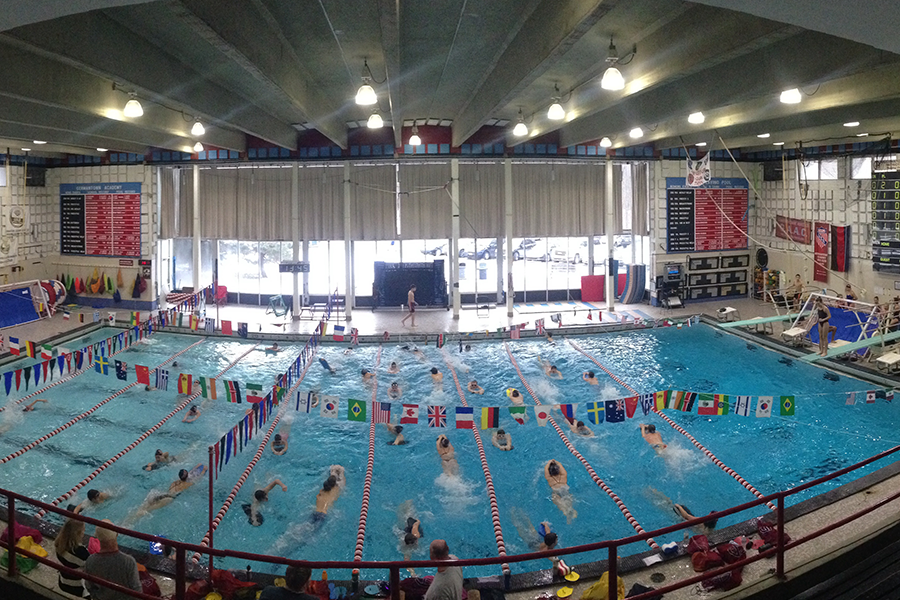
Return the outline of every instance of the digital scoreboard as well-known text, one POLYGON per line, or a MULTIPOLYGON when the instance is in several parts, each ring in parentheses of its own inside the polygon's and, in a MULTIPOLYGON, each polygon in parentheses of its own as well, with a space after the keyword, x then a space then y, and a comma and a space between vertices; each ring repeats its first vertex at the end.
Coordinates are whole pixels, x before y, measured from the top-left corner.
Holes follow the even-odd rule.
POLYGON ((900 171, 873 173, 871 185, 871 208, 873 239, 873 265, 875 270, 896 272, 900 274, 900 171))

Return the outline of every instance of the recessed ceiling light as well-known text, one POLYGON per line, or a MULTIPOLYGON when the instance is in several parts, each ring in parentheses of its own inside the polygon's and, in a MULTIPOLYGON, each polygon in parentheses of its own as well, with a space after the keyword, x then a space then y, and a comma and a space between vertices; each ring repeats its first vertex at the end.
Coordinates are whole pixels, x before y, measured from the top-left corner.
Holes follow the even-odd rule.
POLYGON ((33 144, 40 145, 46 144, 48 142, 44 141, 38 140, 33 140, 33 144))
POLYGON ((780 95, 780 100, 782 103, 793 104, 800 103, 802 100, 802 96, 800 90, 797 88, 793 88, 788 90, 783 91, 780 95))
POLYGON ((705 121, 705 117, 702 112, 696 112, 690 114, 688 118, 688 122, 692 124, 700 124, 705 121))
POLYGON ((860 125, 860 122, 856 121, 850 121, 852 122, 847 122, 843 124, 843 126, 848 127, 856 127, 860 125))
POLYGON ((30 148, 23 148, 25 147, 21 148, 23 152, 24 151, 27 152, 31 150, 30 148))
POLYGON ((869 133, 859 133, 855 135, 858 137, 865 137, 869 135, 869 133))
POLYGON ((639 127, 634 127, 629 133, 630 137, 634 139, 635 139, 639 138, 643 136, 643 130, 639 127))
POLYGON ((699 147, 704 147, 708 144, 705 142, 699 142, 695 144, 695 145, 699 147))
POLYGON ((763 133, 756 136, 759 138, 764 138, 762 139, 768 138, 770 137, 770 133, 763 133))
POLYGON ((106 152, 109 150, 106 148, 98 147, 95 149, 99 152, 106 152))
POLYGON ((784 144, 784 142, 776 142, 772 144, 776 146, 783 146, 784 144))

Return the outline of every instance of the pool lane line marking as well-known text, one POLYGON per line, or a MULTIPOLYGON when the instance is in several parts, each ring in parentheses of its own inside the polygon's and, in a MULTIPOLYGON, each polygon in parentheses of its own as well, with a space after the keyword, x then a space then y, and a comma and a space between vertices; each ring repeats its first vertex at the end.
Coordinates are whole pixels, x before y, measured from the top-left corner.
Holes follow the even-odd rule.
POLYGON ((381 363, 382 351, 383 347, 380 343, 378 350, 373 371, 377 373, 373 380, 372 403, 373 412, 370 424, 368 454, 367 463, 356 542, 354 554, 354 561, 361 561, 365 538, 369 506, 372 477, 374 466, 375 440, 374 404, 377 399, 378 384, 377 371, 381 363))
MULTIPOLYGON (((678 425, 672 420, 654 407, 652 411, 668 423, 671 427, 685 436, 717 466, 733 478, 746 489, 755 495, 759 498, 764 497, 756 488, 739 475, 732 469, 726 465, 708 449, 684 429, 678 425)), ((603 370, 612 378, 621 385, 633 393, 639 395, 636 391, 616 376, 590 354, 584 350, 576 343, 569 338, 566 338, 567 342, 576 350, 581 353, 596 365, 603 370)), ((775 504, 768 502, 767 505, 771 510, 776 510, 775 504)))
MULTIPOLYGON (((60 384, 65 383, 78 376, 83 374, 88 371, 92 370, 90 365, 89 365, 80 370, 76 369, 75 373, 71 373, 67 376, 52 383, 21 398, 10 404, 0 407, 0 412, 4 411, 11 406, 15 406, 35 396, 43 394, 46 391, 60 384)), ((135 344, 132 344, 108 355, 110 358, 123 352, 133 346, 135 344)))
MULTIPOLYGON (((646 533, 619 496, 602 480, 590 464, 574 446, 552 416, 549 416, 549 420, 568 449, 583 465, 593 480, 616 504, 622 513, 638 534, 646 533)), ((508 343, 504 341, 505 349, 523 384, 537 405, 543 405, 524 377, 517 362, 510 349, 508 343)), ((646 541, 651 548, 659 549, 658 545, 653 538, 647 538, 646 541)))
MULTIPOLYGON (((471 428, 478 450, 487 488, 489 500, 491 507, 492 520, 499 556, 507 556, 502 530, 499 510, 491 473, 488 464, 484 447, 480 433, 473 419, 472 428, 471 428)), ((441 353, 452 375, 462 405, 468 407, 467 401, 456 372, 445 349, 441 349, 441 353)), ((509 563, 502 563, 501 568, 504 573, 510 573, 509 563)))
MULTIPOLYGON (((63 425, 46 434, 40 438, 7 456, 0 460, 0 464, 4 464, 9 461, 20 456, 45 441, 55 436, 84 418, 88 416, 101 407, 139 383, 136 381, 126 386, 88 410, 75 417, 63 425)), ((158 369, 199 344, 203 343, 206 339, 201 339, 168 358, 156 367, 158 369)))
MULTIPOLYGON (((62 502, 70 498, 102 472, 144 441, 171 418, 186 407, 199 396, 200 391, 189 396, 173 410, 155 425, 146 431, 133 442, 111 458, 106 461, 89 475, 70 490, 53 501, 53 505, 57 506, 62 502)), ((234 360, 214 377, 218 379, 259 346, 258 342, 234 360)), ((43 509, 37 513, 37 518, 42 518, 47 511, 43 509)))
MULTIPOLYGON (((257 451, 239 478, 214 518, 212 532, 208 530, 199 545, 205 547, 209 547, 210 536, 217 528, 233 503, 238 493, 254 468, 261 458, 271 436, 290 402, 286 400, 281 405, 264 437, 261 441, 257 451)), ((293 393, 301 384, 313 362, 319 346, 316 345, 297 381, 285 394, 285 398, 290 398, 293 393)), ((199 563, 202 554, 195 552, 191 558, 192 562, 199 563)))

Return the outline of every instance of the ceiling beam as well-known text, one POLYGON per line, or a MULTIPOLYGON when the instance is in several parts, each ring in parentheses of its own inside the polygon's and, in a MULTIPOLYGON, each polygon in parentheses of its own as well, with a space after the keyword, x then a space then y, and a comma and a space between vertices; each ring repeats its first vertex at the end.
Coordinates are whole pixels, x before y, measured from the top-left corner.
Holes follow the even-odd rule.
POLYGON ((402 148, 403 108, 405 104, 400 92, 401 88, 401 64, 399 16, 399 0, 379 0, 379 7, 382 49, 385 66, 388 92, 388 99, 394 137, 395 148, 402 148))
POLYGON ((289 149, 296 149, 296 130, 288 123, 283 122, 225 88, 208 81, 199 73, 101 12, 93 12, 25 27, 0 35, 0 40, 56 60, 70 66, 119 83, 137 92, 143 98, 209 119, 211 123, 233 128, 289 149))
POLYGON ((522 91, 552 66, 590 29, 615 5, 615 0, 545 0, 531 14, 486 74, 468 102, 454 118, 452 140, 453 146, 459 146, 472 135, 497 111, 509 104, 522 91))
POLYGON ((785 89, 823 82, 885 63, 885 54, 868 47, 813 32, 805 32, 684 77, 690 65, 675 71, 677 77, 639 93, 628 96, 615 105, 567 124, 560 131, 560 145, 565 146, 575 145, 617 132, 627 131, 636 126, 649 126, 680 117, 686 121, 688 114, 697 110, 709 110, 730 105, 736 102, 767 96, 775 96, 785 89))
POLYGON ((318 91, 308 70, 285 37, 277 21, 260 0, 183 0, 176 3, 170 3, 169 8, 195 31, 197 35, 241 67, 271 94, 302 112, 312 126, 342 148, 347 148, 346 125, 337 117, 341 106, 335 106, 318 91))

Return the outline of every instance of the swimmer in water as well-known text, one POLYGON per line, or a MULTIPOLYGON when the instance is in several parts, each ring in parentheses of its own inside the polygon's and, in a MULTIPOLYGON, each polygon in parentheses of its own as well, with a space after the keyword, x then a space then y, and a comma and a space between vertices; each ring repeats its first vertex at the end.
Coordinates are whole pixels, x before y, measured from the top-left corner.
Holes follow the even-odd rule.
POLYGON ((182 422, 189 423, 196 421, 201 415, 201 412, 196 405, 192 405, 187 415, 183 418, 182 422))
POLYGON ((326 370, 330 372, 330 374, 334 375, 336 374, 336 370, 332 367, 329 364, 325 359, 320 357, 318 360, 321 366, 326 370))
POLYGON ((479 395, 484 395, 484 389, 479 385, 475 379, 474 379, 468 383, 467 390, 471 393, 479 395))
POLYGON ((594 371, 587 371, 582 374, 582 379, 591 385, 599 385, 599 382, 596 377, 594 371))
POLYGON ((343 354, 346 355, 352 354, 353 350, 353 345, 350 345, 344 352, 343 354))
POLYGON ((178 361, 173 361, 172 365, 170 365, 174 368, 179 366, 179 365, 178 361))
POLYGON ((27 406, 23 408, 23 412, 29 412, 33 411, 36 404, 40 402, 41 403, 48 403, 47 399, 43 399, 37 398, 39 399, 35 399, 32 403, 27 406))
POLYGON ((95 489, 90 489, 87 493, 87 499, 78 505, 72 512, 79 514, 87 508, 93 506, 99 505, 112 497, 111 493, 107 492, 102 492, 95 489))
POLYGON ((330 468, 331 473, 328 478, 324 481, 322 489, 317 493, 316 500, 316 508, 311 518, 312 523, 316 523, 324 520, 329 508, 333 505, 335 501, 340 495, 343 489, 343 468, 339 465, 335 465, 330 468))
POLYGON ((547 361, 540 357, 538 357, 539 362, 546 376, 552 378, 558 379, 562 379, 563 377, 561 373, 556 366, 547 361))
MULTIPOLYGON (((415 510, 411 500, 406 500, 398 509, 398 514, 400 514, 402 533, 401 537, 404 560, 409 561, 413 552, 417 550, 418 546, 418 541, 423 537, 424 533, 420 520, 414 516, 415 510)), ((414 577, 416 576, 414 569, 408 568, 409 573, 414 577)))
POLYGON ((423 362, 424 362, 425 358, 424 352, 417 347, 413 347, 415 348, 412 351, 413 355, 419 360, 423 362))
POLYGON ((459 469, 458 463, 455 458, 455 451, 447 436, 441 434, 437 439, 436 445, 438 453, 442 461, 442 467, 445 474, 449 476, 454 476, 458 475, 459 469))
POLYGON ((472 349, 471 345, 467 344, 465 346, 465 352, 470 352, 472 349))
MULTIPOLYGON (((675 514, 683 521, 688 521, 697 518, 686 505, 676 503, 663 493, 652 487, 647 487, 649 492, 658 499, 662 501, 661 503, 670 506, 675 514)), ((703 535, 707 535, 713 531, 717 524, 717 518, 712 518, 692 527, 697 534, 703 535)), ((686 531, 685 537, 689 536, 686 531)), ((716 511, 711 511, 711 514, 716 511)))
POLYGON ((149 385, 145 385, 145 391, 156 391, 157 388, 148 384, 149 385))
POLYGON ((545 464, 544 473, 546 479, 552 491, 552 496, 551 498, 554 503, 566 517, 568 523, 578 516, 572 505, 574 500, 570 492, 567 482, 567 473, 565 469, 561 464, 554 460, 550 460, 545 464))
POLYGON ((499 429, 492 434, 492 444, 501 451, 509 451, 513 449, 511 438, 503 429, 499 429))
POLYGON ((398 365, 396 361, 390 363, 390 365, 387 371, 390 374, 395 374, 399 373, 400 370, 398 365))
POLYGON ((506 394, 513 404, 517 406, 520 406, 524 404, 524 398, 518 390, 514 388, 509 388, 506 390, 506 394))
POLYGON ((655 425, 639 424, 642 437, 658 454, 662 454, 667 447, 667 445, 663 442, 660 434, 656 430, 655 425))
POLYGON ((155 454, 154 461, 148 464, 144 468, 145 471, 152 471, 157 469, 176 460, 175 456, 171 458, 168 452, 164 452, 160 449, 156 449, 155 454))
POLYGON ((434 384, 442 384, 443 379, 443 375, 436 367, 432 367, 430 371, 431 377, 434 384))
POLYGON ((595 433, 587 427, 583 421, 578 421, 576 422, 573 420, 564 419, 569 426, 572 432, 581 437, 590 438, 595 437, 595 433))
POLYGON ((552 345, 555 345, 556 343, 553 337, 551 332, 547 331, 546 336, 546 341, 552 345))
POLYGON ((275 479, 264 488, 255 491, 251 503, 246 503, 241 506, 247 516, 249 524, 253 526, 259 526, 263 524, 264 520, 260 510, 262 502, 268 502, 268 493, 276 486, 280 486, 285 493, 288 487, 282 483, 279 479, 275 479))
POLYGON ((264 349, 266 355, 273 354, 273 355, 277 355, 281 350, 278 345, 277 342, 273 342, 272 346, 268 347, 264 349))
POLYGON ((179 470, 178 479, 171 484, 167 492, 151 491, 140 506, 123 521, 123 526, 129 526, 137 520, 150 512, 166 506, 172 502, 181 493, 195 484, 196 480, 206 473, 206 465, 199 464, 190 471, 183 469, 179 470))
POLYGON ((399 399, 402 395, 402 390, 399 385, 396 381, 392 383, 387 392, 388 396, 392 399, 399 399))
MULTIPOLYGON (((550 521, 542 521, 537 529, 533 525, 525 510, 514 506, 510 511, 511 515, 511 521, 517 530, 522 541, 526 543, 528 547, 531 551, 541 551, 550 550, 554 548, 558 542, 558 537, 556 533, 552 532, 550 521)), ((548 559, 553 561, 553 558, 548 559)))
POLYGON ((376 374, 366 369, 361 369, 361 376, 364 383, 368 383, 374 380, 376 374))
POLYGON ((277 433, 274 436, 272 446, 272 450, 274 454, 279 456, 285 454, 288 448, 288 439, 287 434, 277 433))
POLYGON ((388 431, 395 436, 393 441, 388 443, 391 445, 403 445, 407 443, 404 438, 403 433, 402 435, 403 427, 400 425, 396 425, 392 423, 383 423, 388 431))

